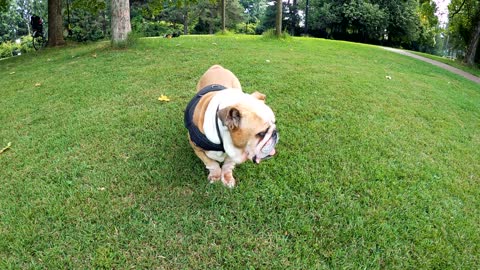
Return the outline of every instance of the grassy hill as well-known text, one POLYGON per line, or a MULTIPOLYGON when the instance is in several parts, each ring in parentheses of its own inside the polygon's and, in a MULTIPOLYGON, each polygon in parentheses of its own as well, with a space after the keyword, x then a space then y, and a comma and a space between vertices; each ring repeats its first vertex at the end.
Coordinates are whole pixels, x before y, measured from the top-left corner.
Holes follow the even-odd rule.
POLYGON ((129 50, 114 50, 104 43, 55 49, 0 61, 0 149, 12 142, 11 148, 0 154, 0 268, 161 269, 344 269, 471 269, 480 266, 480 88, 474 83, 431 65, 371 46, 318 39, 295 38, 289 41, 270 41, 255 37, 233 36, 188 36, 175 39, 142 39, 129 50), (197 80, 208 67, 218 63, 233 71, 239 78, 246 92, 259 91, 267 95, 267 102, 276 113, 280 135, 277 157, 258 165, 246 163, 234 170, 239 185, 231 191, 220 184, 208 184, 206 171, 188 144, 183 123, 183 109, 194 93, 197 80), (156 99, 163 93, 172 99, 163 104, 156 99))

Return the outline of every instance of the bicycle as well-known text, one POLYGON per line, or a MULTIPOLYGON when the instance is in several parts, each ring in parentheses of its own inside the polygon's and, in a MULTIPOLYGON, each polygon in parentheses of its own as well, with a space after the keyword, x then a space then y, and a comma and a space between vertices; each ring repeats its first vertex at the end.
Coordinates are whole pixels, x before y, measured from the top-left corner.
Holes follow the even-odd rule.
POLYGON ((30 22, 32 29, 33 46, 35 50, 39 50, 43 48, 47 45, 47 34, 43 29, 43 20, 38 16, 35 15, 31 16, 31 22, 30 22))

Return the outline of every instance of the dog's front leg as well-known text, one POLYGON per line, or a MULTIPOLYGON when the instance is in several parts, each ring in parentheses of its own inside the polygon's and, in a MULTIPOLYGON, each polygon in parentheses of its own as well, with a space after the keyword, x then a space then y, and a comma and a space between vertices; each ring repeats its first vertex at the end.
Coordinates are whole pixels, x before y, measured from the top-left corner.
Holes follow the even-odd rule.
POLYGON ((220 180, 222 176, 222 171, 218 162, 208 157, 205 152, 197 147, 190 141, 195 153, 202 161, 205 165, 205 166, 209 171, 208 180, 212 183, 213 183, 220 180))
POLYGON ((235 185, 235 180, 233 176, 233 170, 235 166, 235 162, 229 157, 226 157, 221 169, 222 173, 222 178, 221 176, 222 183, 226 186, 230 188, 233 188, 235 185))

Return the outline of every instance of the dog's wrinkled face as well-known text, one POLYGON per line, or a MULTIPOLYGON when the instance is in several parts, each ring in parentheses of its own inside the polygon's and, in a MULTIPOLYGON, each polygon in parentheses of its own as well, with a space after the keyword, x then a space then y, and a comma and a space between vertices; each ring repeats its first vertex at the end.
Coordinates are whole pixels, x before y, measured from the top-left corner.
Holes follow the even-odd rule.
POLYGON ((242 101, 238 103, 223 109, 218 112, 218 116, 222 122, 228 129, 234 146, 244 151, 245 158, 249 159, 258 164, 261 161, 273 156, 276 152, 275 147, 279 138, 275 123, 275 117, 273 111, 265 103, 265 95, 256 92, 251 95, 251 98, 242 101))

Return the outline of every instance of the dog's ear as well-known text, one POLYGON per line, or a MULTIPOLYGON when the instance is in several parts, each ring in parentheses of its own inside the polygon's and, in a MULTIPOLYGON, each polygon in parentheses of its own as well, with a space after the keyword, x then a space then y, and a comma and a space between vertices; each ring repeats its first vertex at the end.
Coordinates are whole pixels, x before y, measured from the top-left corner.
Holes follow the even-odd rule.
POLYGON ((240 125, 241 118, 241 114, 239 110, 235 107, 229 106, 217 112, 217 115, 224 125, 228 127, 230 129, 228 130, 233 130, 237 129, 240 125))
POLYGON ((255 92, 251 94, 254 97, 261 101, 265 102, 266 98, 266 95, 261 93, 257 91, 255 91, 255 92))

